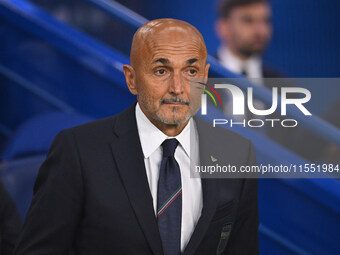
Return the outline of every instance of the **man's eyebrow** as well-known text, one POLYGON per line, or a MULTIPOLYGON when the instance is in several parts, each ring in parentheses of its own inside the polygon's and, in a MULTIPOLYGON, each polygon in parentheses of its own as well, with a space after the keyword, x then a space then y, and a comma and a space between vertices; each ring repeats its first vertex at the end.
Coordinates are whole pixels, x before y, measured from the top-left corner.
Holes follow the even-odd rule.
POLYGON ((157 62, 161 63, 165 65, 165 64, 169 64, 170 62, 168 59, 164 58, 159 58, 155 60, 155 62, 154 60, 152 64, 159 63, 157 62))
POLYGON ((189 59, 185 62, 188 62, 186 63, 190 65, 198 61, 198 59, 196 58, 192 58, 190 59, 189 59))

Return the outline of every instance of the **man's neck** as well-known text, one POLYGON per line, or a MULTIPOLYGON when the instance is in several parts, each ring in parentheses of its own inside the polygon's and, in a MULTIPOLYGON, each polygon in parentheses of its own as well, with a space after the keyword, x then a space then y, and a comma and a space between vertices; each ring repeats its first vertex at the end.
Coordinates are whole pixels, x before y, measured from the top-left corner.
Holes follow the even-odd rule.
POLYGON ((166 135, 169 137, 174 137, 180 134, 189 122, 189 120, 184 123, 185 124, 173 125, 166 124, 153 120, 154 119, 149 119, 156 127, 166 135))
POLYGON ((150 116, 149 115, 143 107, 138 103, 142 112, 152 124, 156 127, 162 132, 169 137, 174 137, 180 134, 186 126, 189 123, 190 119, 188 120, 182 124, 166 124, 158 120, 156 120, 150 116))
POLYGON ((245 62, 250 59, 253 55, 247 55, 243 54, 240 52, 232 48, 228 48, 228 49, 233 56, 237 58, 243 62, 245 62))

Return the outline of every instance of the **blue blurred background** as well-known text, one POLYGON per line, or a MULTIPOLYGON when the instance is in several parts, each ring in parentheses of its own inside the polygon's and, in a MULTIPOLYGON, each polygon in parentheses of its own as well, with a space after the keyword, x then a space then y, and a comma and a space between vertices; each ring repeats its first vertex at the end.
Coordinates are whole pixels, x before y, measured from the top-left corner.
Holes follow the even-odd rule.
MULTIPOLYGON (((155 1, 128 0, 115 2, 104 0, 50 0, 46 1, 0 0, 0 141, 1 151, 0 176, 16 203, 23 218, 31 201, 33 184, 40 165, 44 159, 52 139, 60 130, 92 120, 115 114, 123 110, 135 100, 126 87, 121 65, 129 62, 128 57, 133 34, 140 25, 150 19, 169 17, 185 20, 197 27, 205 39, 209 54, 215 54, 219 43, 214 30, 216 15, 216 1, 191 0, 155 1)), ((261 254, 340 254, 340 248, 337 238, 340 233, 340 187, 338 179, 282 179, 260 180, 259 194, 261 254)), ((340 41, 339 20, 340 0, 298 0, 270 0, 273 10, 274 37, 263 59, 289 77, 336 78, 340 73, 340 41)), ((248 130, 240 130, 239 133, 252 139, 255 144, 259 162, 281 163, 306 162, 303 158, 267 138, 248 130)), ((340 87, 334 86, 326 89, 322 85, 309 88, 321 98, 312 102, 313 113, 321 115, 340 97, 340 87)), ((315 135, 340 145, 340 131, 315 117, 305 125, 315 135)), ((213 58, 209 58, 212 77, 239 77, 218 64, 213 58)), ((266 95, 259 87, 258 93, 265 101, 266 95)))

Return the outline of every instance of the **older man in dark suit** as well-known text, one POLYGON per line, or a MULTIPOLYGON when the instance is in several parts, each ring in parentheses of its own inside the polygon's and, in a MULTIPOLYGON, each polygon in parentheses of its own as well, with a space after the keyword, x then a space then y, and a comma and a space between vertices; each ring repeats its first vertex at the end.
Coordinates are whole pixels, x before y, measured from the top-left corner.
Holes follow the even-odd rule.
POLYGON ((207 52, 203 38, 197 29, 185 22, 172 19, 161 19, 148 22, 136 32, 133 39, 129 65, 124 65, 124 72, 129 89, 137 98, 137 102, 120 114, 62 131, 57 135, 41 168, 34 189, 34 196, 16 250, 17 255, 62 254, 91 254, 162 255, 195 254, 199 255, 216 254, 258 254, 258 240, 257 179, 235 178, 222 179, 192 178, 189 164, 211 164, 212 154, 221 164, 244 165, 255 164, 254 147, 250 141, 226 130, 213 128, 208 124, 192 118, 199 108, 190 97, 190 79, 195 78, 206 79, 208 75, 207 52), (225 145, 223 151, 217 149, 216 143, 225 145))

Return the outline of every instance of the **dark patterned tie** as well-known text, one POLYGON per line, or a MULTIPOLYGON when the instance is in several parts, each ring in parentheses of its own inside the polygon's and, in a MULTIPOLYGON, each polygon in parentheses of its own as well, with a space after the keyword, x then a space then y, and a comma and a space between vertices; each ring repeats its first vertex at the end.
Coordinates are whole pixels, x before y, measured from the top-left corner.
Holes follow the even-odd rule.
POLYGON ((158 183, 157 204, 157 218, 159 231, 161 236, 164 253, 166 255, 180 255, 181 235, 181 226, 182 204, 182 192, 180 168, 174 156, 178 143, 177 139, 167 139, 162 143, 163 152, 158 183))

